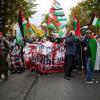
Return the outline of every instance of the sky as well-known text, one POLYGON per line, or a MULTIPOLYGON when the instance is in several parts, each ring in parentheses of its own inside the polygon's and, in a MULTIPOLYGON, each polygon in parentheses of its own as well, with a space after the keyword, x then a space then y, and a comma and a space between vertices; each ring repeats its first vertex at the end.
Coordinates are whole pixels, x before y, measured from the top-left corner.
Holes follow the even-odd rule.
MULTIPOLYGON (((43 16, 41 15, 46 14, 48 13, 50 8, 51 8, 53 0, 36 0, 36 3, 39 4, 36 8, 37 8, 36 11, 37 9, 37 13, 31 16, 33 17, 29 19, 29 21, 37 26, 39 26, 43 18, 43 16)), ((76 3, 83 1, 81 0, 56 0, 61 4, 61 8, 62 7, 65 14, 68 20, 68 16, 70 13, 70 8, 74 7, 74 6, 78 4, 76 3)))

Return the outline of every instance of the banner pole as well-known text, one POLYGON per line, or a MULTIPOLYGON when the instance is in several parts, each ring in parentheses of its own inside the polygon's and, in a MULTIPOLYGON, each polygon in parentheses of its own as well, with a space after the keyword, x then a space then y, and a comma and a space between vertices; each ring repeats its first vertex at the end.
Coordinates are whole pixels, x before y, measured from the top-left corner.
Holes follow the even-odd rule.
POLYGON ((85 77, 84 72, 83 60, 82 55, 82 45, 81 47, 81 59, 82 65, 81 69, 82 67, 81 71, 82 73, 81 72, 83 79, 85 77))

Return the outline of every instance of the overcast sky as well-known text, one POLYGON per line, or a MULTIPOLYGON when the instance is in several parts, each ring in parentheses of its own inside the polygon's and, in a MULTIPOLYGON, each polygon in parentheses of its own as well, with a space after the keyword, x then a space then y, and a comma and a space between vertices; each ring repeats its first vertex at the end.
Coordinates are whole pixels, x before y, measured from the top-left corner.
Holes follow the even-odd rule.
MULTIPOLYGON (((30 19, 31 23, 32 23, 38 26, 39 26, 43 18, 42 16, 43 14, 47 14, 48 13, 50 8, 52 5, 53 0, 36 0, 39 5, 37 7, 37 13, 31 17, 33 18, 30 19)), ((68 16, 70 12, 70 8, 71 8, 77 4, 79 2, 83 0, 56 0, 61 4, 61 8, 62 7, 67 18, 68 18, 68 16)))

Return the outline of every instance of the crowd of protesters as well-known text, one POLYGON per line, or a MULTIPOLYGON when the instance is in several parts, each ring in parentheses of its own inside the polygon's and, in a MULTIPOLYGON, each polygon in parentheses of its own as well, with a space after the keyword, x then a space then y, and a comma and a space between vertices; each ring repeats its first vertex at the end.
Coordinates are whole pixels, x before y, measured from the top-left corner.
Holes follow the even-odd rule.
POLYGON ((65 47, 66 51, 65 58, 64 75, 64 77, 66 80, 70 80, 70 77, 72 77, 72 72, 75 67, 78 66, 78 70, 84 70, 81 68, 84 68, 85 72, 86 82, 89 83, 93 83, 94 81, 94 77, 93 72, 94 68, 96 70, 100 70, 100 34, 96 35, 97 34, 93 34, 93 32, 89 30, 86 30, 88 31, 84 34, 82 34, 82 36, 78 38, 71 32, 67 35, 65 42, 65 47))
MULTIPOLYGON (((95 35, 97 34, 92 33, 92 31, 88 30, 87 32, 83 33, 82 33, 80 37, 77 37, 74 33, 70 31, 69 34, 66 35, 66 38, 63 39, 63 41, 60 39, 55 39, 51 37, 48 37, 47 41, 48 40, 52 42, 63 43, 65 48, 65 55, 64 72, 64 77, 66 80, 70 80, 70 77, 74 76, 72 74, 73 69, 75 69, 75 68, 79 71, 81 71, 83 67, 85 71, 86 81, 88 83, 93 83, 94 78, 93 71, 95 69, 100 70, 100 38, 100 34, 95 35)), ((2 74, 4 74, 4 79, 7 80, 8 78, 8 71, 10 71, 10 73, 20 73, 24 72, 25 68, 24 60, 23 55, 23 48, 26 42, 31 43, 40 42, 44 42, 47 40, 43 38, 44 39, 40 39, 42 40, 34 38, 33 37, 29 37, 25 38, 25 42, 23 39, 20 44, 16 43, 16 41, 15 37, 10 37, 4 38, 2 32, 0 32, 0 81, 2 78, 2 74)))

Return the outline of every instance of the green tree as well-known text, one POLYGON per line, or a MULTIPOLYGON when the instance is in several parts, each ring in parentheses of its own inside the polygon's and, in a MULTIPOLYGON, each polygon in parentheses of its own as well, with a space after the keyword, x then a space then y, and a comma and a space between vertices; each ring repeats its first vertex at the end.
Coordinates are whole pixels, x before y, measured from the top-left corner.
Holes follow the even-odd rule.
POLYGON ((3 24, 0 26, 4 26, 1 28, 0 27, 0 31, 5 32, 7 32, 11 24, 12 25, 14 23, 16 23, 18 18, 18 14, 20 6, 22 6, 22 7, 24 14, 25 18, 29 18, 27 17, 32 16, 30 15, 36 13, 36 9, 35 9, 37 5, 35 2, 37 0, 1 0, 1 6, 3 7, 0 7, 0 16, 2 16, 2 20, 0 20, 2 22, 0 24, 3 24))
MULTIPOLYGON (((99 0, 84 0, 84 1, 80 3, 75 7, 74 6, 71 10, 71 14, 69 16, 69 27, 71 27, 73 20, 73 16, 76 15, 80 22, 81 26, 81 27, 85 25, 90 23, 91 25, 91 20, 93 16, 93 12, 94 13, 99 17, 100 17, 100 5, 99 0)), ((93 27, 92 28, 93 30, 97 30, 93 27)))

